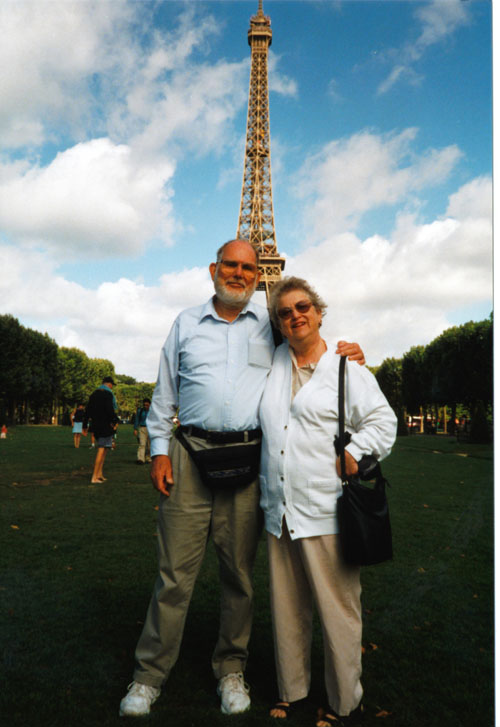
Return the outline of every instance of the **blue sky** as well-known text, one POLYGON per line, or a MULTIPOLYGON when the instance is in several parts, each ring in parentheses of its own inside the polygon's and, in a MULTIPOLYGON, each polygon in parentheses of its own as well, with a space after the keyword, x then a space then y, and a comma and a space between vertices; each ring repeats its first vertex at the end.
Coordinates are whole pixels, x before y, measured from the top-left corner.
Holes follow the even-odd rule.
MULTIPOLYGON (((207 268, 220 244, 236 233, 241 189, 250 61, 247 31, 258 0, 163 2, 6 0, 0 7, 3 41, 0 51, 0 215, 1 313, 13 313, 23 324, 49 333, 61 345, 79 347, 90 356, 112 359, 117 371, 150 381, 155 380, 159 350, 179 309, 205 301, 212 291, 207 268)), ((371 365, 428 342, 450 325, 488 316, 492 306, 491 174, 492 168, 491 3, 481 0, 390 1, 264 0, 264 12, 271 17, 273 36, 269 64, 273 196, 278 249, 287 258, 286 273, 306 276, 329 303, 324 336, 360 341, 371 365)))

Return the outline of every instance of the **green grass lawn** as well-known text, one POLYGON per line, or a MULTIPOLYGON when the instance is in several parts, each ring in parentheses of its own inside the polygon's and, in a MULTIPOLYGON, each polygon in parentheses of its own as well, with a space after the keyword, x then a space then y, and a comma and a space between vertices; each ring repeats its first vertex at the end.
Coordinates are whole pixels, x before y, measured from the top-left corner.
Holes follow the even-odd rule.
MULTIPOLYGON (((0 440, 1 556, 0 587, 2 680, 0 702, 1 724, 58 727, 135 723, 118 717, 118 705, 131 679, 134 648, 141 629, 156 572, 155 535, 157 496, 149 482, 148 468, 135 465, 136 443, 130 426, 120 426, 116 451, 109 454, 104 468, 108 481, 100 486, 89 484, 94 455, 86 438, 75 451, 69 427, 12 427, 6 440, 0 440)), ((395 554, 394 562, 363 569, 364 645, 363 680, 367 710, 365 724, 404 727, 493 727, 493 459, 491 447, 465 444, 441 436, 400 438, 383 471, 393 485, 389 491, 395 554)), ((256 606, 250 658, 246 676, 251 686, 252 708, 247 714, 228 718, 220 713, 210 661, 218 624, 217 564, 210 546, 190 608, 180 659, 150 717, 137 723, 167 726, 229 725, 236 727, 276 724, 266 714, 276 695, 267 584, 266 552, 263 538, 255 570, 256 606)), ((320 628, 315 629, 311 699, 293 718, 293 725, 314 727, 314 708, 324 702, 320 628)))

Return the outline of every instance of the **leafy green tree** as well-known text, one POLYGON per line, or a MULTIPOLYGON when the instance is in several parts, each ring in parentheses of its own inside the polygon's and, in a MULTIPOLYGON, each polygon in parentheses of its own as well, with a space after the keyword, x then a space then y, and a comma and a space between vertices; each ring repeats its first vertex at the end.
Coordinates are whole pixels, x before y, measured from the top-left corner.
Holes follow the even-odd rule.
POLYGON ((89 360, 90 364, 90 379, 89 383, 90 389, 90 393, 101 385, 103 378, 110 376, 116 381, 116 376, 113 363, 106 359, 94 358, 89 360))
POLYGON ((125 375, 121 374, 117 374, 116 379, 117 383, 122 384, 133 385, 137 383, 135 378, 125 375))
POLYGON ((54 402, 58 386, 59 375, 58 354, 58 347, 55 341, 45 334, 26 328, 24 337, 28 358, 27 366, 28 366, 29 383, 25 391, 24 417, 27 423, 32 419, 35 423, 51 421, 54 408, 54 402))
POLYGON ((18 402, 22 402, 30 382, 30 376, 28 366, 28 352, 25 346, 25 330, 16 318, 10 315, 1 315, 0 320, 0 339, 2 343, 0 347, 0 396, 2 411, 2 419, 12 423, 16 423, 18 402))
POLYGON ((460 326, 452 327, 446 330, 426 347, 424 357, 424 366, 428 370, 430 379, 430 400, 439 406, 449 405, 452 411, 452 428, 456 418, 457 406, 464 403, 472 412, 481 400, 485 406, 492 404, 493 388, 492 331, 492 319, 479 322, 469 322, 460 326))
POLYGON ((421 407, 425 408, 427 404, 431 401, 429 394, 429 376, 424 362, 425 350, 425 346, 414 346, 403 356, 401 374, 402 372, 402 400, 409 413, 419 415, 421 407))
POLYGON ((95 387, 92 386, 91 379, 91 365, 90 360, 84 352, 76 348, 69 348, 61 347, 59 350, 59 367, 60 371, 59 382, 59 396, 60 402, 64 408, 72 408, 78 403, 85 403, 95 387))
POLYGON ((152 398, 154 388, 154 384, 141 382, 131 385, 117 383, 115 394, 117 399, 120 415, 123 419, 131 420, 135 415, 136 410, 141 406, 144 398, 152 398))
POLYGON ((472 418, 470 436, 470 442, 481 444, 485 444, 491 442, 491 435, 485 407, 483 401, 479 400, 473 411, 472 418))

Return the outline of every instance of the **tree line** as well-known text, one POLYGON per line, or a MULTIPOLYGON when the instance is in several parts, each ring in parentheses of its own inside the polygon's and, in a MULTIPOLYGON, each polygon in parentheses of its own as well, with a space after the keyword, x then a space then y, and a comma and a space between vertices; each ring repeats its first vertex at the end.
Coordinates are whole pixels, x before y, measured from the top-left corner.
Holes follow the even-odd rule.
POLYGON ((116 374, 113 363, 107 359, 91 358, 77 348, 60 347, 47 335, 22 326, 12 315, 0 315, 0 423, 12 424, 21 423, 43 423, 64 424, 69 423, 69 415, 79 402, 85 405, 90 395, 101 383, 104 376, 112 376, 116 383, 114 391, 118 406, 119 416, 124 420, 130 419, 145 397, 151 398, 155 384, 136 381, 133 377, 116 374))
POLYGON ((419 431, 435 431, 439 427, 452 434, 466 433, 470 441, 483 442, 491 440, 491 430, 493 399, 493 315, 488 319, 478 322, 469 322, 446 330, 426 346, 414 346, 400 358, 386 358, 379 367, 372 369, 382 390, 398 416, 398 434, 408 434, 408 421, 416 417, 419 424, 419 431))
MULTIPOLYGON (((408 418, 419 417, 421 432, 436 428, 449 411, 447 431, 454 434, 458 422, 465 420, 470 424, 469 438, 483 441, 490 436, 493 395, 493 322, 491 317, 485 320, 449 328, 426 346, 414 346, 401 358, 388 358, 378 367, 372 369, 382 390, 398 416, 399 434, 408 434, 408 418)), ((78 348, 59 347, 49 336, 23 326, 12 315, 1 315, 0 323, 0 423, 69 423, 69 412, 80 402, 85 404, 93 390, 99 386, 104 376, 112 375, 117 384, 114 390, 121 418, 126 420, 131 418, 144 397, 151 397, 155 384, 135 381, 132 377, 115 373, 114 365, 108 359, 90 358, 78 348)))

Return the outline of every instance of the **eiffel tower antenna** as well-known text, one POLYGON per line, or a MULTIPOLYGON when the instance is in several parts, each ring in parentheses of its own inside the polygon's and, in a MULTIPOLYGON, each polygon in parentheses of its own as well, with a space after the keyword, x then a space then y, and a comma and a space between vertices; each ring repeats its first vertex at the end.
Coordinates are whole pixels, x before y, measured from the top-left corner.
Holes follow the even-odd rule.
POLYGON ((262 0, 259 0, 257 14, 251 17, 248 33, 248 42, 251 48, 251 66, 245 155, 242 190, 237 238, 249 240, 258 252, 260 260, 261 279, 257 290, 264 290, 268 299, 270 289, 280 278, 286 261, 279 254, 276 246, 272 197, 269 111, 268 88, 268 49, 272 41, 271 22, 269 16, 264 15, 262 0))

